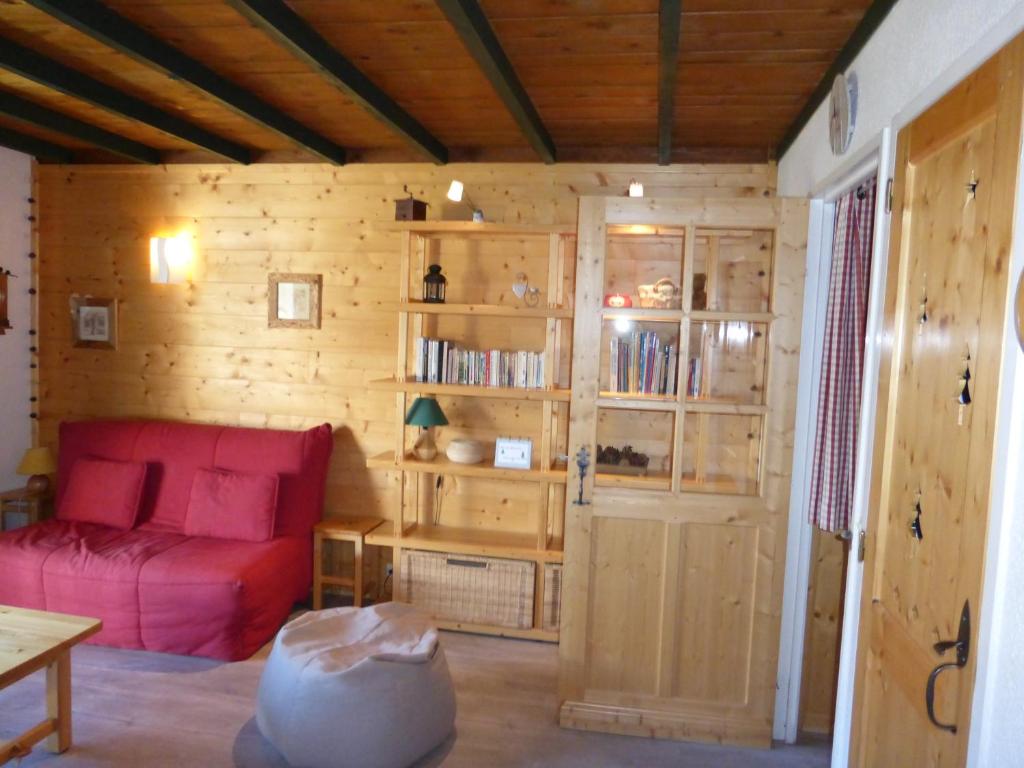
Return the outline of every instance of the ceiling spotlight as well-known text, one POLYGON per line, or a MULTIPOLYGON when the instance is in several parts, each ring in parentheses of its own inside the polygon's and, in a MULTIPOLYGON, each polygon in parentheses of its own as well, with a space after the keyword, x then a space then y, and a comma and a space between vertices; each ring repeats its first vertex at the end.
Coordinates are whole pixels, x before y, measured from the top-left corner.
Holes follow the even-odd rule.
POLYGON ((642 198, 644 195, 644 191, 643 184, 634 179, 629 182, 628 196, 632 198, 642 198))

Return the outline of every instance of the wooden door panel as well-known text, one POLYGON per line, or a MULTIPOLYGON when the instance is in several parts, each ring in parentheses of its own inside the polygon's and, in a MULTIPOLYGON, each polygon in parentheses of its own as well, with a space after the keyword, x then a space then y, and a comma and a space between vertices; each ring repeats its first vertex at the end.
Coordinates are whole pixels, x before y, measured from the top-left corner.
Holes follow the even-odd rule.
POLYGON ((748 703, 751 666, 751 634, 753 626, 758 534, 757 528, 747 526, 683 524, 678 557, 680 564, 678 582, 667 597, 679 603, 676 632, 676 651, 671 696, 712 703, 744 706, 748 703))
MULTIPOLYGON (((980 601, 1006 290, 1005 260, 1010 244, 1020 142, 1024 40, 1021 36, 900 133, 884 339, 872 491, 875 509, 869 522, 869 546, 859 651, 851 764, 871 767, 893 765, 959 766, 965 762, 976 654, 973 649, 963 666, 942 672, 936 687, 933 712, 938 723, 957 725, 955 731, 931 722, 924 694, 932 669, 955 658, 955 650, 940 651, 934 643, 957 639, 964 604, 977 619, 980 601), (911 533, 919 503, 920 537, 911 533), (970 397, 958 399, 965 385, 970 397)), ((977 624, 970 629, 970 647, 977 649, 977 624)))
POLYGON ((665 524, 657 521, 630 520, 611 517, 594 517, 592 521, 588 623, 590 634, 586 658, 587 688, 653 695, 657 693, 657 667, 661 608, 664 589, 664 555, 665 524))

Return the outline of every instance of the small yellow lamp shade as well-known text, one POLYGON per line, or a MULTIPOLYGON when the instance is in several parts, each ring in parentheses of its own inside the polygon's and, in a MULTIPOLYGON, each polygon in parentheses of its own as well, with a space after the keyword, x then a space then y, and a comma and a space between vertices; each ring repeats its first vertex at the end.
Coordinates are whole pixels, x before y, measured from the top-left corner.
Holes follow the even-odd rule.
POLYGON ((54 457, 50 449, 46 446, 42 447, 31 448, 26 451, 21 461, 16 470, 17 474, 24 475, 47 475, 56 472, 57 468, 54 457))
POLYGON ((16 470, 17 474, 30 476, 26 484, 26 488, 29 492, 44 495, 48 493, 50 488, 50 481, 48 475, 55 473, 58 469, 53 455, 49 447, 28 448, 16 470))

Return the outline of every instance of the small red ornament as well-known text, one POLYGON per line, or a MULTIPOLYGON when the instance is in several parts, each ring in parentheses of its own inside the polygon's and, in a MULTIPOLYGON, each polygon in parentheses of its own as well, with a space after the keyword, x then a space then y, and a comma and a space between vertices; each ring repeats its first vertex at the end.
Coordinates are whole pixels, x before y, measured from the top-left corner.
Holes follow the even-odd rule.
POLYGON ((630 295, 620 294, 606 294, 604 300, 604 306, 617 309, 632 307, 632 301, 630 295))

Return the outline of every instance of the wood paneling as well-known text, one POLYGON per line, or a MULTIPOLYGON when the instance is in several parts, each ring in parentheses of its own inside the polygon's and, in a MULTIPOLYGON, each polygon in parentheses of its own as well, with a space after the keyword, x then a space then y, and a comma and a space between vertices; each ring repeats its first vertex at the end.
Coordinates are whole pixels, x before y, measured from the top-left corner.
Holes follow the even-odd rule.
POLYGON ((843 542, 832 534, 815 530, 812 546, 801 693, 800 724, 801 730, 816 733, 831 733, 834 720, 838 663, 839 639, 842 623, 842 602, 844 595, 846 561, 843 542))
MULTIPOLYGON (((760 198, 774 191, 773 165, 691 166, 472 165, 441 169, 419 164, 333 167, 322 165, 40 167, 40 432, 43 442, 54 444, 61 419, 109 416, 142 416, 297 429, 330 420, 338 429, 329 482, 327 515, 390 514, 397 490, 392 474, 365 468, 365 458, 394 448, 394 394, 368 391, 366 382, 392 375, 396 345, 394 312, 401 236, 380 226, 393 220, 395 199, 403 196, 402 184, 430 204, 430 218, 462 218, 468 211, 444 198, 449 180, 457 175, 491 220, 537 223, 575 223, 578 194, 623 194, 631 177, 668 196, 760 198), (271 272, 323 273, 323 326, 321 330, 266 329, 267 274, 271 272), (120 299, 120 344, 117 353, 72 348, 66 317, 72 292, 120 299), (193 282, 183 285, 152 285, 148 276, 148 242, 151 235, 190 232, 196 254, 193 282)), ((487 482, 459 477, 445 500, 445 518, 464 524, 468 508, 455 502, 465 492, 480 519, 500 518, 511 530, 529 530, 526 491, 489 492, 487 482)), ((450 254, 453 293, 473 300, 494 299, 514 272, 524 269, 543 286, 544 275, 535 257, 513 241, 511 256, 494 277, 466 271, 474 256, 450 254)), ((526 423, 539 404, 523 403, 505 414, 484 400, 443 401, 456 430, 480 436, 526 423)), ((509 330, 510 323, 488 318, 473 321, 509 330)), ((531 321, 542 335, 544 321, 531 321)))

